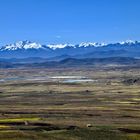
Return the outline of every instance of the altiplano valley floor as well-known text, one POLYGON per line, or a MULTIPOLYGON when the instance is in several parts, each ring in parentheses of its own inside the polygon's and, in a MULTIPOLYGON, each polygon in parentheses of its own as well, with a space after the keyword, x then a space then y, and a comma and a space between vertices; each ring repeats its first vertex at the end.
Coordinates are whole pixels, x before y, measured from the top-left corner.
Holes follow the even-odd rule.
POLYGON ((104 69, 90 68, 88 69, 83 68, 79 69, 5 69, 1 69, 0 73, 0 140, 46 140, 44 139, 54 140, 111 140, 113 136, 114 140, 140 140, 140 85, 139 82, 129 83, 130 79, 134 79, 140 78, 140 69, 138 68, 127 69, 119 68, 110 68, 104 69), (44 76, 49 77, 60 77, 47 80, 39 78, 44 76), (3 81, 1 79, 6 79, 11 77, 11 80, 3 81), (74 80, 71 82, 63 82, 63 80, 74 80), (13 77, 21 77, 24 79, 17 79, 13 77), (65 79, 66 76, 73 76, 65 79), (82 76, 80 77, 74 77, 76 76, 82 76), (78 80, 78 82, 73 81, 78 80))

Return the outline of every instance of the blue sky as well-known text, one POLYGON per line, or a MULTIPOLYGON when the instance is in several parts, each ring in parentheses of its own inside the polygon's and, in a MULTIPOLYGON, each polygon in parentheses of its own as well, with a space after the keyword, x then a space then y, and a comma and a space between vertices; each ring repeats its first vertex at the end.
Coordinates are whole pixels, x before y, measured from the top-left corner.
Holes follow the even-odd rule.
POLYGON ((114 42, 131 39, 134 40, 140 40, 140 0, 0 0, 0 45, 11 43, 20 40, 29 40, 39 42, 43 44, 55 43, 74 43, 74 44, 82 42, 114 42))

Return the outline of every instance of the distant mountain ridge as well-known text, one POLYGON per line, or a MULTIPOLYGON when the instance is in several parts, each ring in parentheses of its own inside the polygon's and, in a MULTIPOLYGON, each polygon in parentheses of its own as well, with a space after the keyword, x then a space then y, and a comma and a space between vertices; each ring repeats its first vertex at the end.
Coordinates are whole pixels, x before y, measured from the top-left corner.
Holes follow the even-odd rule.
POLYGON ((7 45, 0 47, 0 58, 35 58, 45 58, 49 60, 53 60, 55 59, 62 60, 69 57, 70 58, 76 58, 80 59, 87 58, 97 58, 116 57, 127 57, 140 58, 140 42, 138 41, 133 41, 129 40, 123 42, 106 44, 102 43, 83 43, 75 45, 71 44, 60 44, 42 45, 38 43, 29 41, 20 41, 13 44, 7 45))
POLYGON ((84 68, 91 67, 108 67, 108 66, 113 68, 114 67, 139 67, 140 65, 140 59, 131 58, 127 57, 111 57, 109 58, 93 58, 81 59, 69 58, 59 61, 43 61, 28 63, 19 63, 17 60, 16 62, 0 60, 0 68, 66 68, 75 67, 79 68, 84 67, 84 68))

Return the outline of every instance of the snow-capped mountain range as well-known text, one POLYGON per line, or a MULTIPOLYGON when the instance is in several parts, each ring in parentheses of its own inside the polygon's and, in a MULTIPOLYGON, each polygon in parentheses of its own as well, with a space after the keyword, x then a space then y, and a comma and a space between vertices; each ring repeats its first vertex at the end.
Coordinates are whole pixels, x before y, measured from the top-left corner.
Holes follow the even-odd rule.
POLYGON ((140 57, 140 43, 139 41, 135 41, 130 40, 122 42, 108 44, 102 43, 91 43, 93 42, 85 43, 81 43, 76 45, 70 44, 56 44, 42 45, 38 43, 29 41, 20 41, 13 44, 7 45, 0 47, 0 58, 22 58, 33 57, 52 58, 60 57, 64 56, 78 58, 95 58, 114 57, 119 57, 117 56, 126 57, 140 57))
POLYGON ((0 48, 0 51, 10 50, 8 51, 12 50, 10 51, 14 50, 13 51, 20 49, 26 49, 24 50, 29 49, 40 49, 44 48, 41 44, 33 42, 27 41, 21 41, 17 42, 13 44, 7 45, 0 48))
POLYGON ((18 41, 20 42, 15 42, 17 43, 7 45, 0 48, 0 51, 8 50, 12 50, 14 51, 20 49, 26 49, 24 50, 31 49, 47 49, 49 48, 53 50, 57 49, 61 49, 67 47, 71 47, 75 48, 80 47, 90 47, 88 46, 97 47, 101 47, 107 45, 104 43, 100 43, 102 44, 96 43, 90 43, 92 42, 86 43, 84 42, 77 45, 69 44, 54 44, 42 45, 38 43, 29 41, 18 41))

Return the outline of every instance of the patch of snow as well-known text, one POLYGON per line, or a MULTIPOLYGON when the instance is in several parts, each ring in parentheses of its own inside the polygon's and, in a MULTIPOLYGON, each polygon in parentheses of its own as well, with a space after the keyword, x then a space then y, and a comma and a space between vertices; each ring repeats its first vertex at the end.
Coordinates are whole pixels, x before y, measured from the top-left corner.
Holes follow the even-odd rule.
POLYGON ((93 42, 86 43, 82 42, 84 43, 79 44, 79 47, 85 47, 92 46, 97 47, 101 47, 107 45, 104 43, 95 43, 97 42, 91 43, 93 42))
POLYGON ((38 49, 43 48, 42 45, 41 45, 38 43, 33 42, 33 43, 29 41, 21 41, 17 42, 13 44, 7 45, 1 48, 1 50, 12 50, 25 49, 38 49))
POLYGON ((48 47, 54 50, 58 48, 62 49, 63 48, 64 48, 68 46, 74 47, 74 45, 70 44, 51 44, 46 46, 48 46, 48 47))
POLYGON ((120 42, 121 45, 126 44, 135 44, 137 42, 132 40, 131 40, 128 40, 120 42))
POLYGON ((26 44, 24 47, 24 49, 38 49, 42 48, 42 45, 35 43, 29 43, 31 44, 26 44))

